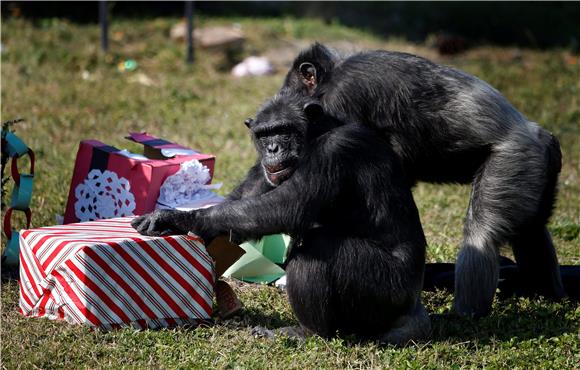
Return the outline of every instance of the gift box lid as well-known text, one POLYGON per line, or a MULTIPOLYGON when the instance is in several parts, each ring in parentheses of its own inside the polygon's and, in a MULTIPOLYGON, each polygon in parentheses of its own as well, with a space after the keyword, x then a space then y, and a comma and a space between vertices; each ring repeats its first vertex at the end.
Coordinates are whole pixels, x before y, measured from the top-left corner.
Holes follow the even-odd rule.
POLYGON ((105 152, 107 156, 117 156, 125 158, 134 165, 140 165, 154 167, 160 167, 176 165, 188 160, 196 159, 202 162, 209 160, 215 160, 215 155, 211 154, 204 154, 177 144, 171 143, 161 139, 156 140, 168 143, 159 147, 151 149, 152 147, 146 145, 144 151, 144 155, 129 152, 126 150, 121 150, 113 146, 108 145, 98 140, 92 139, 80 141, 82 143, 91 146, 100 151, 105 152), (164 152, 170 154, 167 156, 163 155, 164 152))

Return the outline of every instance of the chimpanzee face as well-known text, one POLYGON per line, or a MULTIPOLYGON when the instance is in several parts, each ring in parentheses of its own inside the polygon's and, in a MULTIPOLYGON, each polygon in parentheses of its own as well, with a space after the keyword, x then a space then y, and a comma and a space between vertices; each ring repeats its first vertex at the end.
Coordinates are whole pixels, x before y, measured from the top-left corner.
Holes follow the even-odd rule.
POLYGON ((305 105, 290 100, 284 97, 277 96, 267 103, 258 113, 255 120, 249 118, 244 123, 250 128, 255 145, 260 157, 265 177, 271 185, 278 186, 293 174, 299 162, 300 158, 304 155, 307 142, 307 133, 309 123, 308 112, 320 108, 315 102, 305 105))

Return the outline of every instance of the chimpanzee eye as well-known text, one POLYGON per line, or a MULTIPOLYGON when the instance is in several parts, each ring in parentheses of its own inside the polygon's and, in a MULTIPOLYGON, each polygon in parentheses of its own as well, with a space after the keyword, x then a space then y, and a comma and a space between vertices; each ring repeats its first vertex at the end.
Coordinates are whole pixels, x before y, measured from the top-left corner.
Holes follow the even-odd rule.
POLYGON ((268 127, 258 127, 254 129, 254 134, 256 138, 261 139, 265 137, 279 137, 288 136, 290 137, 301 134, 295 127, 291 126, 286 126, 281 124, 277 125, 268 127))
POLYGON ((260 137, 259 139, 260 145, 264 147, 267 146, 269 141, 267 136, 263 136, 265 137, 260 137))
POLYGON ((276 131, 277 134, 281 136, 290 136, 298 134, 298 131, 293 127, 282 127, 276 131))

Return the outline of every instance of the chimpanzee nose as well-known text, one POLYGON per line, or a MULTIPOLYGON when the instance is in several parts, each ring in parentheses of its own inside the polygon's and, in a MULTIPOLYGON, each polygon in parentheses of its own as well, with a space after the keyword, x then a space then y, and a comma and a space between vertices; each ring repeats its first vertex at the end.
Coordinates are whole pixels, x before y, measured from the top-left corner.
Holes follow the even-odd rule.
POLYGON ((274 143, 269 143, 267 147, 267 150, 269 154, 275 154, 279 151, 279 147, 278 144, 274 143))

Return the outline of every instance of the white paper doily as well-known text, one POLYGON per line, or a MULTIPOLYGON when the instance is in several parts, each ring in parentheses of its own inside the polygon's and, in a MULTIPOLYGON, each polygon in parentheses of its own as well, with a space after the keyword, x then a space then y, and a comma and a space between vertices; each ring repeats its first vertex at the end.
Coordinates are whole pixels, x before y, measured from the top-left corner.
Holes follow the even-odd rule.
POLYGON ((126 178, 120 177, 114 172, 107 170, 102 172, 97 169, 93 169, 89 173, 86 179, 76 187, 75 192, 76 201, 75 204, 75 215, 81 222, 118 217, 132 216, 136 206, 134 196, 131 192, 129 182, 126 178))

